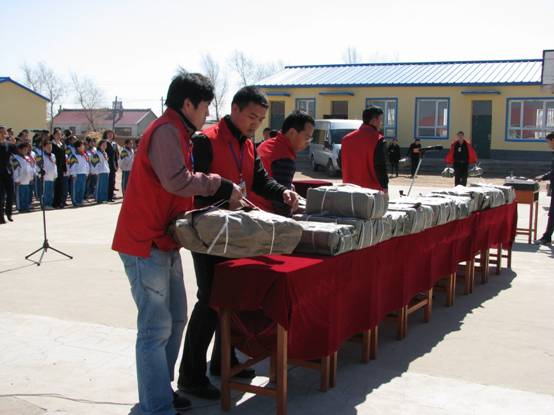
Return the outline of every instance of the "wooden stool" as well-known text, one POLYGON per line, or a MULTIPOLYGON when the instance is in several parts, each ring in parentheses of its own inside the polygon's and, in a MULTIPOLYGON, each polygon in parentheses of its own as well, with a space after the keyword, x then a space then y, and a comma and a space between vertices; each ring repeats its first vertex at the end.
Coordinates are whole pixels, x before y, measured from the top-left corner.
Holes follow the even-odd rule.
POLYGON ((424 321, 429 322, 431 317, 432 309, 432 305, 433 287, 423 293, 423 297, 419 299, 416 297, 408 304, 402 307, 399 311, 397 319, 397 339, 400 340, 406 337, 408 325, 408 317, 419 309, 424 308, 424 321))
POLYGON ((473 292, 474 284, 474 265, 475 260, 473 258, 465 262, 464 266, 462 273, 456 273, 456 277, 463 279, 464 283, 464 295, 467 295, 473 292))
MULTIPOLYGON (((289 359, 289 364, 291 365, 309 369, 312 369, 320 371, 320 391, 325 392, 330 388, 336 387, 337 356, 337 352, 335 352, 330 355, 317 360, 309 361, 292 359, 289 359)), ((275 359, 272 355, 270 363, 272 369, 275 365, 274 363, 275 359)), ((270 380, 274 381, 274 370, 270 369, 271 374, 270 376, 270 380)))
POLYGON ((379 327, 377 324, 373 329, 364 331, 362 334, 362 346, 361 363, 367 364, 371 360, 375 360, 376 358, 378 347, 378 333, 379 327))
POLYGON ((485 251, 480 251, 474 260, 474 270, 478 270, 481 275, 481 283, 484 284, 488 282, 489 269, 490 257, 489 253, 489 249, 483 250, 485 251))
POLYGON ((539 200, 539 189, 535 190, 515 190, 516 197, 515 201, 519 204, 524 204, 529 205, 530 210, 529 217, 529 223, 528 227, 522 228, 517 228, 516 233, 520 235, 528 235, 528 243, 532 242, 533 234, 535 239, 537 239, 537 224, 538 220, 539 200))
POLYGON ((439 283, 435 285, 434 289, 446 292, 446 306, 449 307, 453 306, 455 297, 456 287, 456 273, 453 273, 448 276, 442 279, 441 281, 447 280, 444 286, 439 283))
POLYGON ((503 258, 507 259, 507 268, 511 270, 512 256, 512 248, 504 249, 501 244, 498 244, 497 247, 490 250, 489 259, 489 265, 496 265, 496 275, 499 275, 501 273, 502 261, 503 258))

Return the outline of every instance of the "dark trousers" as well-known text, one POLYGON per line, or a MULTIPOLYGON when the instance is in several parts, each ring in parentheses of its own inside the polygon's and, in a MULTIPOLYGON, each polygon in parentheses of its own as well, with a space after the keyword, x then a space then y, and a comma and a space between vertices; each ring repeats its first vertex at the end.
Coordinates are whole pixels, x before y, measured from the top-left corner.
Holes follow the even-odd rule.
MULTIPOLYGON (((196 253, 192 253, 198 289, 197 294, 197 300, 189 320, 185 337, 183 354, 179 370, 178 386, 193 387, 206 385, 209 381, 206 375, 207 366, 206 359, 207 350, 218 325, 218 313, 209 306, 214 273, 214 268, 217 263, 225 261, 225 258, 196 253)), ((219 334, 217 332, 211 359, 211 366, 219 370, 221 355, 219 334)), ((236 359, 233 353, 232 358, 235 363, 236 359)))
POLYGON ((62 172, 58 171, 58 175, 54 182, 54 191, 53 206, 57 208, 64 207, 65 203, 65 198, 63 197, 64 193, 67 197, 66 191, 67 192, 64 188, 65 184, 65 178, 62 172))
POLYGON ((417 157, 413 157, 412 155, 411 160, 411 176, 413 177, 415 174, 420 158, 419 156, 417 157))
POLYGON ((116 172, 115 170, 110 170, 108 181, 108 200, 112 201, 114 198, 115 194, 115 190, 116 172))
POLYGON ((554 196, 552 196, 550 202, 550 206, 548 215, 548 220, 546 229, 542 237, 544 239, 552 239, 552 236, 554 232, 554 196))
POLYGON ((14 187, 13 176, 9 174, 0 174, 0 220, 4 218, 4 214, 8 217, 12 217, 12 211, 14 200, 14 187))
POLYGON ((468 171, 468 163, 466 163, 454 162, 455 182, 455 186, 460 185, 465 186, 467 185, 468 171))
POLYGON ((392 161, 390 162, 391 166, 391 175, 396 175, 397 178, 399 174, 399 162, 397 161, 392 161))

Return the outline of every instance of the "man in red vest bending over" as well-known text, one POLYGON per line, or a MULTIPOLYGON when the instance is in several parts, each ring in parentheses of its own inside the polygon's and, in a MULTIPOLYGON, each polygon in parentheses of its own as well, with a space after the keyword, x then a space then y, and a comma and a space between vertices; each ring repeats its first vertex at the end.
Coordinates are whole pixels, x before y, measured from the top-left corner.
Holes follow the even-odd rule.
MULTIPOLYGON (((269 176, 256 154, 254 144, 251 139, 265 117, 269 104, 265 95, 255 87, 248 86, 239 90, 233 98, 231 113, 193 138, 194 171, 206 173, 215 173, 231 181, 240 187, 244 197, 249 199, 253 193, 272 201, 281 201, 296 210, 298 202, 298 195, 281 185, 269 176)), ((226 258, 192 252, 198 288, 197 301, 192 312, 186 333, 182 360, 179 371, 178 386, 180 390, 203 399, 219 399, 221 393, 210 381, 206 375, 206 353, 218 322, 218 313, 209 306, 215 265, 226 258)), ((210 373, 215 376, 220 375, 220 338, 217 332, 211 359, 210 373)), ((195 202, 198 207, 209 205, 220 200, 214 197, 196 197, 195 202)), ((236 375, 242 378, 252 378, 256 375, 251 368, 236 375)), ((238 358, 232 353, 232 366, 238 365, 238 358)), ((241 207, 239 204, 230 203, 229 208, 241 207)))
POLYGON ((380 108, 373 107, 364 110, 362 117, 363 123, 358 130, 352 132, 345 136, 342 141, 341 152, 341 162, 343 178, 343 182, 359 185, 359 186, 388 192, 388 179, 386 163, 386 147, 383 135, 380 132, 382 120, 383 112, 380 108))
POLYGON ((214 87, 207 78, 199 74, 181 72, 174 78, 169 87, 166 103, 167 109, 162 116, 150 124, 142 136, 121 208, 115 233, 112 248, 119 253, 131 286, 132 295, 138 309, 136 351, 136 364, 140 406, 144 415, 172 415, 190 406, 190 401, 181 395, 173 392, 171 384, 187 315, 186 296, 179 247, 167 234, 167 227, 176 216, 193 208, 194 195, 210 196, 236 203, 243 197, 237 186, 216 174, 193 173, 191 153, 192 149, 191 135, 203 125, 208 114, 208 107, 214 96, 214 87))
MULTIPOLYGON (((257 152, 268 174, 272 177, 279 183, 288 189, 292 189, 293 178, 296 171, 296 153, 305 149, 311 141, 315 125, 314 119, 308 114, 301 111, 295 110, 285 118, 280 131, 276 137, 268 139, 258 146, 257 152)), ((289 206, 279 201, 272 202, 255 195, 250 200, 264 210, 286 216, 290 216, 292 212, 289 206)))

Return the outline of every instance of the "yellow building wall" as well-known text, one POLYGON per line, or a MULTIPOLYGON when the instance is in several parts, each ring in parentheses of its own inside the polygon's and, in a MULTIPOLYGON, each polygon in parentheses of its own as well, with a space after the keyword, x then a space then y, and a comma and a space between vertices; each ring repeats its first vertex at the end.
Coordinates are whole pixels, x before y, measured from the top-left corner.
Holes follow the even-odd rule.
MULTIPOLYGON (((491 150, 550 151, 543 141, 531 142, 520 142, 506 141, 506 103, 508 98, 524 98, 535 97, 554 98, 554 95, 545 91, 539 86, 504 86, 500 87, 404 87, 364 88, 299 88, 265 89, 265 93, 289 93, 289 97, 275 96, 269 96, 270 101, 285 101, 285 115, 295 109, 295 103, 297 98, 316 98, 316 118, 323 118, 323 114, 331 114, 331 101, 338 100, 345 100, 349 102, 349 119, 360 119, 366 102, 367 98, 398 98, 397 115, 397 136, 402 147, 408 147, 414 137, 414 130, 416 98, 434 97, 450 99, 449 140, 422 139, 423 145, 441 145, 446 146, 455 136, 456 132, 461 130, 465 132, 466 136, 470 136, 472 127, 472 101, 481 100, 490 100, 492 104, 491 150), (500 91, 499 95, 490 94, 466 95, 461 91, 476 90, 500 91), (323 91, 327 92, 336 91, 344 91, 353 92, 355 96, 339 95, 318 95, 323 91)), ((268 116, 256 136, 261 136, 261 130, 269 124, 270 115, 268 111, 268 116)))
POLYGON ((13 128, 16 134, 23 129, 47 129, 47 101, 11 82, 7 81, 0 83, 0 125, 13 128))

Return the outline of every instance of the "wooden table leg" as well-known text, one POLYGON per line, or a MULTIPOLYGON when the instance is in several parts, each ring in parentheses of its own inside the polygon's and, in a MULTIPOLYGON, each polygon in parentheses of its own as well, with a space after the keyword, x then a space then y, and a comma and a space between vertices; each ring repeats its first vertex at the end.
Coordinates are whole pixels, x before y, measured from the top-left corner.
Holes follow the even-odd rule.
POLYGON ((365 330, 362 334, 362 347, 361 362, 365 364, 369 363, 370 357, 370 344, 371 330, 365 330))
POLYGON ((512 266, 512 249, 511 246, 508 250, 507 266, 510 270, 512 266))
POLYGON ((230 373, 231 371, 231 334, 230 311, 229 309, 223 308, 220 313, 221 346, 221 407, 223 411, 229 411, 231 404, 230 373))
POLYGON ((480 263, 481 267, 481 283, 484 284, 488 282, 489 266, 489 249, 485 249, 487 250, 481 251, 480 263))
POLYGON ((464 280, 464 295, 469 295, 471 291, 471 273, 472 273, 470 264, 471 262, 472 261, 468 260, 465 265, 464 280))
POLYGON ((407 313, 408 305, 404 305, 399 311, 399 314, 397 320, 397 340, 401 340, 406 336, 407 332, 407 313))
POLYGON ((431 317, 432 312, 433 292, 433 288, 432 288, 427 291, 427 305, 425 306, 424 313, 424 320, 425 322, 429 322, 431 317))
POLYGON ((330 376, 329 383, 331 388, 334 388, 336 385, 337 370, 337 366, 338 352, 336 351, 331 355, 330 360, 330 376))
POLYGON ((532 234, 533 220, 534 206, 534 202, 530 204, 529 224, 528 233, 529 231, 528 243, 531 244, 532 240, 532 234))
POLYGON ((287 365, 287 331, 278 323, 277 330, 277 346, 276 361, 277 383, 277 392, 276 396, 277 404, 277 415, 286 415, 287 411, 287 365))
POLYGON ((370 358, 371 360, 375 360, 377 356, 378 346, 378 338, 379 326, 377 325, 371 330, 370 341, 370 358))
POLYGON ((539 205, 537 200, 535 203, 535 213, 533 226, 534 230, 534 240, 538 239, 537 238, 537 233, 538 217, 539 205))
POLYGON ((496 267, 496 274, 499 275, 500 275, 501 271, 502 255, 502 244, 498 244, 497 250, 496 267))

